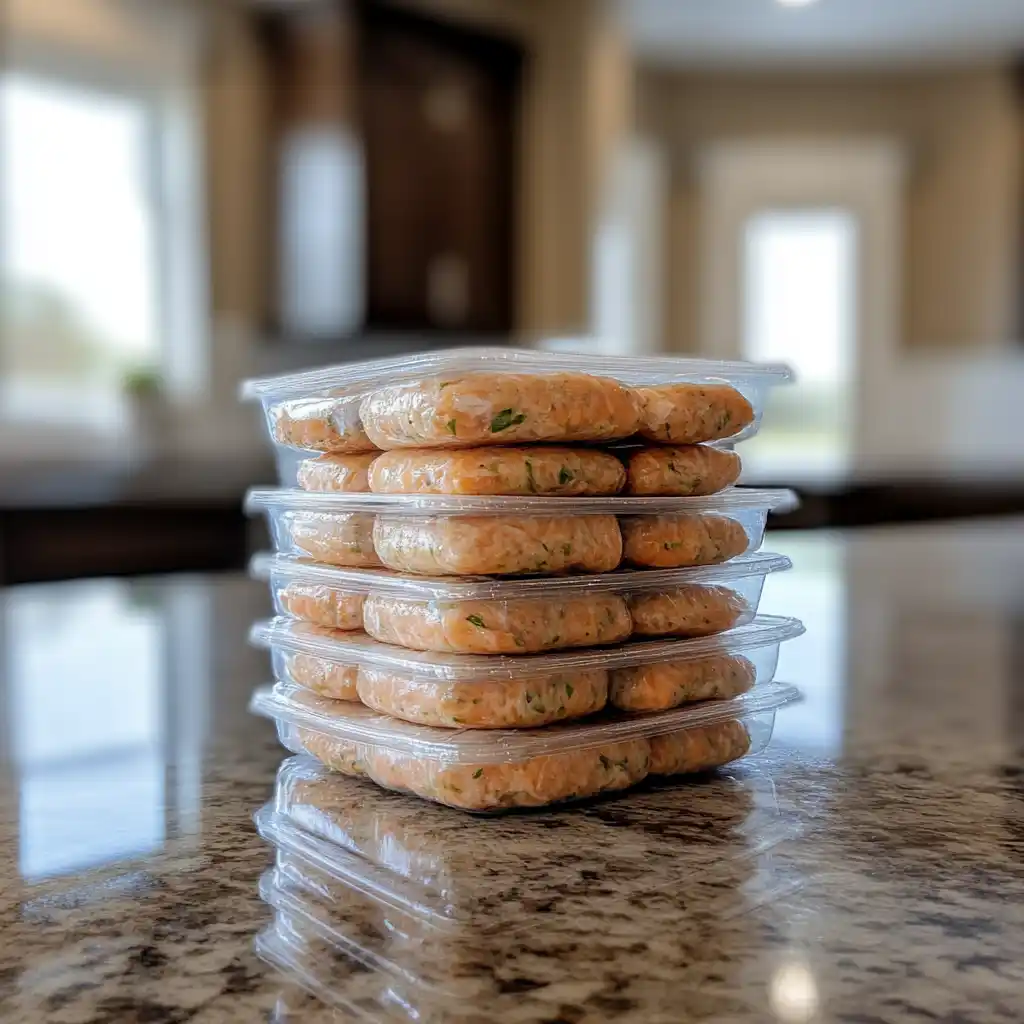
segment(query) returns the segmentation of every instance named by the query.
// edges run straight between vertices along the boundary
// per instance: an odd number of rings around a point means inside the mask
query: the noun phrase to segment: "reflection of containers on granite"
[[[426,1014],[422,1008],[415,1008],[393,990],[391,979],[383,972],[370,968],[356,956],[301,934],[302,926],[281,911],[275,911],[273,922],[258,934],[254,942],[254,949],[258,957],[277,970],[292,987],[278,994],[273,1021],[277,1024],[306,1021],[310,1012],[319,1003],[342,1014],[342,1020],[397,1021],[442,1021],[447,1018]]]
[[[710,781],[666,780],[636,790],[628,802],[596,803],[603,816],[590,816],[587,803],[572,811],[550,811],[554,825],[537,831],[530,817],[510,816],[489,822],[487,857],[481,857],[474,820],[335,776],[309,758],[288,758],[279,769],[274,801],[257,815],[257,826],[267,841],[309,867],[306,879],[320,878],[322,895],[352,889],[435,932],[447,932],[491,916],[503,930],[518,924],[503,918],[505,895],[511,890],[541,901],[554,913],[588,892],[580,874],[621,875],[622,890],[653,888],[676,894],[678,842],[686,843],[690,893],[712,879],[719,895],[739,896],[738,885],[748,882],[758,860],[793,832],[761,773],[746,769],[737,780],[726,769]],[[673,791],[686,795],[676,812],[665,814]],[[565,829],[571,827],[577,835],[571,851],[566,849]],[[607,827],[608,814],[627,831]],[[520,852],[524,843],[529,845],[529,857]]]
[[[640,792],[627,804],[600,805],[603,816],[546,814],[543,831],[535,818],[500,819],[485,852],[464,830],[475,824],[441,809],[410,806],[408,801],[330,776],[304,758],[292,758],[281,767],[274,806],[258,814],[259,830],[278,850],[277,866],[262,879],[262,895],[275,910],[275,922],[257,940],[258,953],[328,1005],[373,1012],[384,1019],[475,1020],[535,991],[542,1009],[545,988],[568,976],[581,986],[581,1003],[624,993],[608,975],[607,964],[625,956],[635,972],[628,989],[639,1013],[712,1007],[718,1013],[736,1009],[733,993],[752,934],[744,915],[745,891],[761,870],[765,849],[779,845],[770,838],[765,803],[738,780],[718,779],[719,785],[687,785],[687,797],[675,818],[665,815],[665,792],[653,793],[657,807]],[[708,990],[691,991],[676,982],[698,971],[713,949],[717,978]],[[687,845],[686,878],[679,877],[679,842]],[[722,976],[723,949],[738,967]],[[571,851],[567,849],[565,828],[575,830]]]

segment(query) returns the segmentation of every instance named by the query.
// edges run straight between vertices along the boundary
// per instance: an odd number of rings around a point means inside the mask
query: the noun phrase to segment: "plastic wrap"
[[[428,800],[464,810],[492,811],[510,808],[537,807],[626,788],[646,778],[649,762],[649,745],[643,739],[606,744],[593,749],[564,751],[507,764],[463,765],[432,761],[389,750],[380,750],[371,755],[368,773],[374,781],[388,789],[409,792]]]
[[[295,399],[271,403],[265,409],[271,436],[279,444],[294,448],[324,452],[353,453],[373,451],[376,447],[366,434],[359,416],[360,396],[348,397],[317,397],[305,399]]]
[[[279,443],[323,451],[366,451],[372,446],[371,438],[389,447],[429,446],[458,447],[480,444],[507,444],[525,441],[608,440],[627,437],[638,428],[641,407],[654,439],[690,443],[708,433],[737,440],[755,433],[770,387],[792,379],[786,367],[675,357],[620,357],[493,348],[465,348],[349,364],[245,382],[241,396],[262,401],[272,438]],[[637,393],[634,388],[662,388],[683,383],[700,386],[704,392],[729,391],[727,398],[701,398],[687,388],[661,394]],[[670,429],[687,431],[687,437],[664,436]],[[725,411],[731,413],[728,425],[720,422]],[[365,431],[359,416],[368,416]]]
[[[363,619],[366,631],[376,639],[414,649],[466,653],[523,654],[574,647],[605,645],[625,640],[632,633],[632,620],[625,600],[617,594],[586,594],[575,597],[529,598],[506,600],[426,602],[380,595],[368,597]]]
[[[639,433],[650,440],[672,444],[694,444],[728,438],[740,434],[755,422],[755,410],[750,401],[736,388],[721,384],[675,383],[639,389],[640,420]]]
[[[446,728],[472,728],[489,729],[532,728],[591,715],[605,708],[609,689],[608,672],[597,669],[540,676],[525,676],[496,685],[490,681],[472,682],[448,682],[413,678],[387,670],[361,666],[358,671],[358,697],[367,707],[414,724]]]
[[[694,584],[674,589],[632,594],[629,600],[629,610],[634,634],[642,636],[668,636],[701,637],[723,632],[753,618],[760,595],[760,580],[755,577],[746,577],[739,581],[731,581],[729,585]]]
[[[446,379],[439,377],[381,388],[364,398],[359,411],[368,436],[380,448],[457,447],[545,442],[595,442],[619,440],[635,434],[640,424],[636,392],[612,379],[581,373],[522,374],[480,372]]]
[[[510,580],[486,578],[408,577],[387,571],[336,568],[278,556],[256,555],[250,571],[269,580],[276,607],[282,615],[336,628],[357,629],[361,623],[374,639],[417,650],[474,654],[529,654],[552,650],[617,643],[630,635],[707,635],[749,620],[756,611],[765,574],[789,569],[791,563],[783,556],[755,552],[719,566],[664,570],[627,571],[584,577],[542,577]],[[288,600],[294,591],[300,591],[301,601]]]
[[[305,459],[298,464],[296,471],[296,482],[301,489],[311,491],[366,492],[370,490],[368,471],[379,453],[347,454],[325,454],[312,459]]]
[[[536,573],[599,572],[615,569],[621,558],[642,567],[673,567],[716,563],[760,547],[769,510],[795,505],[793,492],[734,488],[710,497],[618,497],[482,496],[320,493],[283,489],[253,489],[247,497],[247,510],[267,513],[278,552],[305,555],[336,565],[375,558],[394,569],[421,574],[462,575],[516,575]],[[376,554],[366,552],[367,523],[375,517],[371,538]]]
[[[750,690],[762,674],[756,660],[741,654],[721,654],[688,660],[676,660],[617,669],[611,673],[609,703],[620,710],[641,712],[664,710],[699,701],[732,699]]]
[[[329,628],[349,631],[362,629],[365,594],[347,592],[322,583],[288,580],[273,588],[272,593],[275,609],[279,614]]]
[[[624,466],[615,456],[595,450],[552,447],[491,447],[460,450],[407,450],[386,452],[377,459],[369,476],[369,490],[380,493],[437,493],[479,495],[512,495],[545,494],[569,496],[612,495],[624,489],[626,476]]]
[[[275,546],[278,550],[312,558],[330,565],[353,567],[376,567],[382,564],[375,549],[373,537],[375,516],[363,513],[327,513],[312,511],[293,510],[272,517],[271,526]]]
[[[688,445],[663,447],[646,447],[628,453],[626,492],[636,495],[665,496],[706,496],[714,494],[734,484],[739,477],[742,468],[740,457],[732,451],[707,445]]]
[[[775,709],[797,698],[794,688],[770,684],[730,701],[710,702],[681,710],[580,724],[569,723],[526,732],[452,732],[442,741],[443,731],[372,715],[369,710],[328,701],[329,707],[301,690],[279,684],[271,691],[257,691],[252,708],[277,720],[280,741],[290,750],[322,758],[328,766],[340,762],[348,774],[353,764],[379,785],[463,810],[486,812],[559,803],[630,787],[650,774],[678,774],[707,770],[763,748],[770,736]],[[310,746],[309,737],[318,733],[324,738]],[[354,738],[372,732],[377,741]]]
[[[366,775],[364,763],[360,760],[365,749],[364,745],[298,726],[293,726],[289,734],[290,740],[284,744],[294,752],[307,753],[333,772],[354,777]]]
[[[275,673],[279,678],[287,680],[310,690],[318,695],[337,700],[360,701],[357,686],[359,671],[358,666],[342,664],[311,654],[298,651],[282,651],[275,659]],[[310,631],[322,628],[306,625],[306,629]]]
[[[623,544],[623,558],[627,563],[640,567],[663,568],[711,565],[728,560],[759,546],[764,530],[764,517],[748,510],[736,515],[710,513],[695,515],[634,516],[620,519]]]
[[[518,575],[531,573],[606,572],[618,567],[622,556],[622,540],[617,519],[613,516],[567,516],[534,516],[450,517],[429,519],[389,516],[376,521],[373,531],[373,543],[380,561],[391,568],[419,574],[484,575]]]
[[[732,762],[746,755],[752,747],[752,737],[746,724],[738,720],[730,720],[650,738],[649,773],[653,775],[688,774],[712,769]]]

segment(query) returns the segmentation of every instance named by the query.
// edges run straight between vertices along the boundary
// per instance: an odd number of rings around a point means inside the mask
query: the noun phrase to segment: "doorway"
[[[797,384],[774,392],[761,433],[743,446],[744,482],[806,482],[855,475],[870,440],[869,398],[886,366],[899,324],[902,155],[898,146],[884,140],[850,140],[721,142],[708,147],[701,156],[700,317],[699,327],[702,355],[790,364],[796,372]]]

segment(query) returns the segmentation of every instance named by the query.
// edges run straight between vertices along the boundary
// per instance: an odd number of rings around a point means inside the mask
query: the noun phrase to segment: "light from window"
[[[153,128],[144,98],[97,91],[21,73],[9,73],[0,80],[0,114],[3,144],[0,180],[0,223],[2,231],[4,342],[1,350],[0,419],[82,421],[106,426],[118,416],[120,382],[127,372],[157,363],[159,351],[157,246],[152,185]]]
[[[75,585],[28,587],[10,591],[0,605],[0,624],[5,640],[9,709],[7,742],[19,783],[19,864],[24,879],[31,880],[130,857],[159,847],[164,840],[165,818],[163,689],[165,646],[160,608],[131,598],[136,591],[114,581],[91,581]]]
[[[854,215],[841,209],[765,210],[749,219],[743,239],[743,336],[745,357],[757,361],[789,363],[796,371],[798,383],[774,396],[762,433],[744,447],[744,464],[761,475],[788,473],[834,473],[845,468],[849,454],[849,419],[856,330],[855,322],[857,227]]]
[[[848,585],[844,548],[836,543],[835,538],[818,532],[800,533],[787,531],[771,535],[771,548],[792,557],[794,570],[767,576],[758,612],[798,617],[806,624],[806,634],[781,646],[776,679],[799,686],[804,698],[800,704],[777,717],[773,738],[786,745],[817,755],[835,755],[842,751],[847,673],[847,595]]]

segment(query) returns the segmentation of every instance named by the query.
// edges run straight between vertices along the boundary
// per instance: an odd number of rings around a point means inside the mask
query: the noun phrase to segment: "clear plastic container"
[[[335,366],[295,374],[247,381],[241,387],[242,398],[262,401],[271,438],[277,443],[321,451],[365,451],[377,447],[472,446],[476,444],[577,441],[607,441],[625,438],[641,430],[654,439],[689,443],[695,425],[706,434],[739,441],[757,431],[769,388],[793,379],[791,371],[784,367],[667,356],[653,357],[594,356],[499,348],[464,348]],[[692,396],[672,385],[705,385]]]
[[[664,710],[694,701],[734,697],[774,677],[780,643],[804,632],[799,620],[764,616],[713,637],[636,642],[605,648],[522,656],[474,655],[414,651],[376,642],[364,635],[333,632],[310,624],[282,619],[253,625],[251,640],[271,650],[275,677],[335,699],[358,700],[379,711],[415,724],[454,729],[489,728],[531,728],[595,713],[609,703],[623,711]]]
[[[255,693],[250,709],[276,721],[281,743],[294,753],[307,752],[329,767],[346,775],[364,775],[385,788],[406,792],[462,810],[482,812],[541,806],[627,789],[652,773],[683,774],[708,770],[760,751],[769,741],[777,709],[799,698],[796,688],[770,682],[736,698],[641,716],[610,716],[584,723],[569,723],[525,731],[440,730],[399,721],[361,706],[326,700],[294,684],[280,683]]]
[[[506,914],[505,893],[514,888],[541,903],[556,903],[563,916],[572,916],[571,894],[579,889],[581,869],[597,869],[617,882],[615,891],[605,889],[609,905],[622,900],[626,886],[633,892],[693,892],[700,886],[739,893],[754,871],[754,861],[794,834],[794,824],[781,815],[774,787],[757,772],[756,763],[725,772],[710,786],[679,779],[649,779],[624,807],[618,801],[612,814],[571,807],[548,813],[557,823],[539,830],[531,817],[508,817],[492,822],[485,834],[465,817],[340,777],[307,756],[285,759],[278,772],[273,801],[254,815],[259,833],[290,861],[289,879],[331,904],[346,900],[352,891],[384,908],[391,920],[412,921],[401,929],[428,938],[460,931],[468,923],[481,932],[536,927],[527,917]],[[570,825],[575,856],[566,857],[566,828]],[[716,897],[711,890],[701,895],[701,903],[710,906]],[[686,883],[680,891],[678,870],[685,870]],[[653,819],[659,823],[658,831],[644,827]],[[684,866],[674,853],[686,849]]]
[[[268,514],[276,550],[336,565],[368,565],[371,558],[393,569],[424,575],[525,575],[610,571],[624,562],[639,568],[675,568],[719,563],[760,547],[769,511],[795,506],[796,498],[792,491],[733,488],[709,497],[582,497],[479,496],[316,493],[285,489],[252,489],[247,496],[246,510]],[[367,552],[367,524],[372,520],[372,549]]]
[[[465,654],[499,654],[522,655],[574,647],[613,644],[632,635],[689,637],[711,635],[750,621],[756,612],[765,575],[792,567],[788,557],[760,552],[716,566],[680,569],[627,571],[591,576],[514,579],[427,577],[409,577],[385,571],[336,568],[286,556],[256,555],[249,568],[254,576],[268,580],[278,614],[331,628],[366,631],[377,640],[412,649]]]

